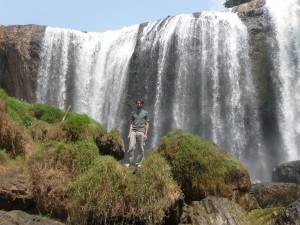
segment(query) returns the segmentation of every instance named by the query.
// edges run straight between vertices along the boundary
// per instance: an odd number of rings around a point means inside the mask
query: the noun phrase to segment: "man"
[[[134,164],[134,156],[137,155],[137,158],[135,163],[137,167],[140,167],[144,157],[144,143],[147,139],[149,124],[148,112],[142,109],[143,103],[142,99],[138,98],[136,101],[136,105],[137,109],[131,114],[131,120],[128,138],[129,138],[129,148],[127,152],[126,153],[125,160],[127,160],[127,162],[124,166],[128,167],[133,164]],[[138,150],[136,153],[136,149]]]

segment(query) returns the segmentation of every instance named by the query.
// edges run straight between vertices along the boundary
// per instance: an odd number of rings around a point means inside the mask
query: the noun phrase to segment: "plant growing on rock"
[[[158,147],[158,152],[162,154],[171,164],[174,177],[178,182],[182,189],[186,197],[186,200],[195,201],[200,200],[210,195],[231,198],[234,190],[247,191],[250,187],[250,179],[247,171],[240,162],[231,155],[210,141],[193,134],[187,131],[182,130],[178,130],[169,133],[161,139],[161,141]]]

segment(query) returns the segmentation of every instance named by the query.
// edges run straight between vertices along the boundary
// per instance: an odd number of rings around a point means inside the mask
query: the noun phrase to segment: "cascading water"
[[[85,33],[63,29],[47,28],[44,40],[38,77],[37,101],[58,106],[63,109],[70,104],[74,111],[88,114],[109,129],[116,127],[120,129],[125,138],[128,131],[129,115],[133,107],[128,107],[128,102],[134,103],[135,98],[142,97],[146,101],[144,106],[150,115],[150,124],[149,147],[157,145],[161,136],[173,129],[186,129],[203,136],[213,141],[231,152],[244,162],[254,177],[267,178],[261,172],[265,164],[264,145],[261,136],[261,125],[258,113],[255,92],[252,82],[250,62],[248,54],[248,36],[246,28],[237,15],[229,12],[215,13],[208,12],[194,15],[181,15],[116,31],[101,33]]]
[[[98,121],[109,129],[121,126],[117,118],[124,88],[125,88],[128,64],[136,42],[136,37],[138,30],[138,26],[134,26],[118,31],[111,31],[103,33],[85,33],[77,31],[47,27],[43,42],[43,50],[41,56],[42,62],[38,74],[37,101],[54,105],[64,109],[71,103],[73,111],[87,114]]]
[[[276,60],[275,77],[278,81],[277,89],[278,97],[277,103],[278,107],[278,114],[280,130],[283,139],[284,149],[282,149],[288,153],[289,160],[294,160],[299,159],[300,155],[298,151],[300,144],[300,2],[296,0],[276,1],[278,0],[267,0],[266,6],[269,10],[270,15],[274,24],[278,49],[275,49],[274,60]]]

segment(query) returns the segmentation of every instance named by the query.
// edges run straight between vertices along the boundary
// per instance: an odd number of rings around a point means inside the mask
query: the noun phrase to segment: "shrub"
[[[250,185],[249,175],[245,168],[231,155],[213,143],[187,131],[178,130],[169,133],[161,139],[161,140],[158,150],[171,164],[174,177],[179,183],[183,190],[187,200],[200,200],[209,195],[224,197],[230,197],[234,188],[239,189],[247,189]]]
[[[30,109],[31,114],[36,118],[38,119],[46,122],[52,124],[62,121],[62,120],[64,116],[64,112],[56,107],[49,105],[37,103],[33,103]]]
[[[0,165],[6,165],[8,162],[10,158],[9,157],[9,156],[5,150],[0,150]]]
[[[126,217],[132,209],[132,205],[130,202],[131,197],[128,192],[127,185],[133,181],[133,177],[129,170],[125,168],[111,157],[107,156],[100,156],[96,161],[93,167],[85,173],[79,176],[75,183],[75,192],[72,206],[73,218],[74,221],[79,224],[108,224],[117,220],[122,216]]]
[[[124,158],[125,150],[125,148],[123,140],[118,130],[117,129],[113,129],[109,132],[103,132],[98,134],[96,138],[96,142],[100,152],[103,155],[109,155],[113,157],[118,160],[120,160]]]
[[[52,215],[66,217],[68,213],[68,206],[70,201],[72,184],[77,175],[88,170],[93,164],[94,159],[98,156],[98,149],[94,142],[87,140],[69,144],[63,142],[53,141],[48,142],[42,145],[40,150],[35,153],[31,158],[29,162],[29,169],[33,191],[33,195],[39,210],[44,213]]]
[[[63,123],[63,128],[67,133],[67,134],[70,139],[70,141],[76,142],[77,140],[84,139],[89,137],[94,138],[100,133],[105,131],[105,130],[100,124],[96,122],[86,115],[84,114],[69,113],[64,122]]]
[[[172,178],[170,166],[164,158],[155,151],[146,157],[141,167],[136,174],[132,174],[131,171],[119,164],[116,160],[109,156],[99,156],[90,169],[78,177],[74,185],[74,191],[72,203],[73,220],[80,224],[133,224],[137,223],[146,224],[161,224],[168,210],[178,198],[180,194],[180,190],[178,186]]]

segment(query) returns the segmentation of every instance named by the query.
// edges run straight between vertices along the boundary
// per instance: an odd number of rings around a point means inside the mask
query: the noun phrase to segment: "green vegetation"
[[[250,0],[226,0],[224,4],[225,7],[227,8],[231,8],[231,7],[239,5],[245,3],[252,1]]]
[[[178,182],[183,190],[187,198],[191,200],[200,200],[209,195],[227,197],[231,196],[233,184],[240,186],[245,186],[249,185],[249,176],[246,170],[239,161],[213,143],[187,131],[182,130],[178,130],[169,133],[161,139],[161,141],[158,150],[171,164],[174,177]]]
[[[61,122],[64,116],[64,112],[56,107],[44,104],[36,103],[35,103],[31,105],[30,112],[35,118],[41,120],[50,124]]]
[[[8,108],[8,112],[10,116],[22,126],[29,127],[32,125],[32,120],[30,116],[28,114],[27,116],[28,109],[29,111],[30,104],[20,100],[14,98],[8,97],[6,101]]]
[[[96,159],[91,169],[80,175],[75,182],[74,193],[71,206],[72,210],[73,220],[80,224],[89,224],[93,221],[97,221],[97,224],[123,223],[127,224],[131,224],[139,221],[146,224],[158,224],[162,222],[168,210],[178,198],[180,194],[180,190],[176,183],[172,180],[171,169],[167,162],[156,152],[154,151],[146,157],[142,167],[139,170],[136,175],[132,174],[129,170],[119,164],[116,160],[109,156],[101,156]]]
[[[260,225],[275,224],[278,213],[279,214],[285,210],[285,208],[281,207],[277,207],[275,208],[260,209],[252,210],[249,214],[250,222],[251,224]]]

